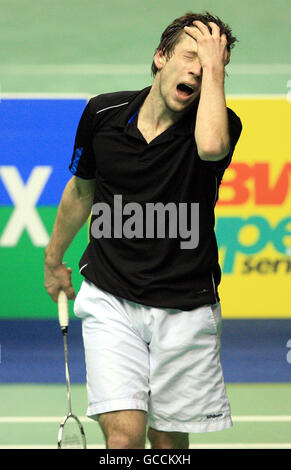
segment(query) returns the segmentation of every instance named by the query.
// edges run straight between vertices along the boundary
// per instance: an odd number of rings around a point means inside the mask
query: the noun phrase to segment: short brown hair
[[[169,58],[173,52],[175,47],[179,40],[185,26],[193,26],[193,21],[198,20],[202,22],[208,26],[209,30],[211,30],[208,24],[209,22],[213,22],[217,24],[220,28],[221,34],[225,32],[227,39],[227,47],[228,51],[233,48],[237,38],[232,35],[232,31],[230,27],[226,24],[219,18],[210,14],[209,12],[199,14],[188,12],[181,17],[175,19],[165,30],[162,34],[160,41],[160,43],[156,49],[155,53],[159,50],[165,55]],[[158,70],[153,60],[151,68],[152,74],[154,77]]]

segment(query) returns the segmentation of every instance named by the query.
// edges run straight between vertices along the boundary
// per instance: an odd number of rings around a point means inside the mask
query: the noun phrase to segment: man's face
[[[168,109],[173,112],[182,112],[191,105],[200,92],[202,73],[202,69],[197,54],[197,44],[195,40],[183,32],[179,41],[176,45],[173,54],[168,60],[158,52],[161,66],[159,76],[159,88],[161,97]]]

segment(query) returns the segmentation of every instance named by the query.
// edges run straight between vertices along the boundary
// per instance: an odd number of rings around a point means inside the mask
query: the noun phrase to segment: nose
[[[200,63],[198,59],[198,57],[192,64],[190,73],[196,77],[201,77],[202,72],[202,68]]]

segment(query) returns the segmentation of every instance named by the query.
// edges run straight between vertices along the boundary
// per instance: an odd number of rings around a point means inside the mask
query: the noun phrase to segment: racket
[[[68,361],[68,349],[67,340],[69,321],[69,315],[68,300],[66,294],[61,289],[58,299],[58,313],[59,321],[63,336],[64,343],[65,365],[65,371],[67,387],[68,408],[68,412],[61,423],[59,428],[58,437],[58,449],[86,449],[86,439],[83,427],[77,416],[72,413],[71,398],[70,381]]]

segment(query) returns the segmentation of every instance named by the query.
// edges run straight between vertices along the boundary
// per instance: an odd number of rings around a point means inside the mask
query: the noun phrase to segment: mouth
[[[178,98],[182,100],[188,100],[194,93],[196,89],[197,88],[193,85],[192,85],[185,83],[179,83],[176,88]]]

